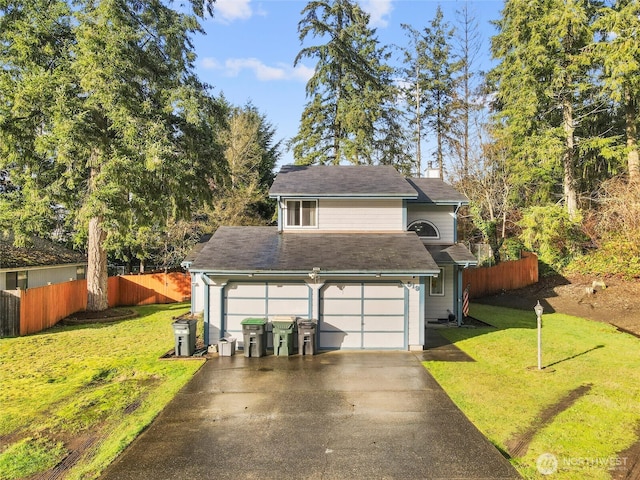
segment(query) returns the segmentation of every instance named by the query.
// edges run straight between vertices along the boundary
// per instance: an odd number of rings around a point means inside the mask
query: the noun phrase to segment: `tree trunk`
[[[563,191],[566,207],[570,217],[574,219],[578,212],[577,195],[575,187],[574,168],[575,147],[573,119],[573,108],[569,99],[564,99],[563,104],[563,127],[565,134],[565,151],[563,155]]]
[[[108,308],[108,302],[107,285],[108,281],[107,260],[107,255],[103,245],[106,238],[106,233],[102,228],[102,219],[98,217],[94,217],[89,220],[88,253],[87,290],[88,290],[87,307],[87,311],[101,311]]]
[[[628,161],[629,183],[638,184],[640,183],[640,160],[638,148],[637,128],[636,121],[637,117],[636,112],[636,102],[630,92],[628,86],[625,91],[626,102],[625,121],[626,138],[628,151]]]

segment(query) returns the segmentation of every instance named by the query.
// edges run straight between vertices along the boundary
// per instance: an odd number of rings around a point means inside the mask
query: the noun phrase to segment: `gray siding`
[[[455,221],[455,216],[453,206],[433,206],[427,205],[409,204],[407,208],[407,223],[405,229],[413,222],[419,220],[425,220],[431,222],[438,230],[440,235],[440,239],[424,240],[436,244],[454,243],[455,235],[454,231]]]
[[[318,203],[319,213],[318,219],[319,226],[318,230],[333,231],[404,231],[403,218],[402,200],[356,200],[352,199],[334,200],[321,199]]]
[[[444,296],[434,296],[430,295],[430,283],[428,279],[426,283],[425,306],[425,318],[427,321],[431,321],[443,318],[447,318],[448,313],[447,309],[451,311],[455,314],[454,303],[454,286],[456,280],[454,276],[454,266],[446,266],[444,269]]]

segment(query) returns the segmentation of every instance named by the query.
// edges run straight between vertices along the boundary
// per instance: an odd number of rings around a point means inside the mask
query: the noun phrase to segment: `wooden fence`
[[[492,267],[468,268],[463,271],[463,287],[470,285],[469,297],[472,299],[494,294],[504,291],[518,289],[538,282],[538,260],[536,254],[525,252],[522,259],[514,261],[506,261]]]
[[[87,284],[85,279],[22,290],[0,292],[0,338],[7,336],[25,335],[38,332],[51,327],[67,316],[86,309],[87,299]],[[188,274],[173,272],[167,274],[163,273],[142,275],[133,275],[110,277],[108,281],[109,307],[181,302],[190,300],[191,290],[191,280]]]

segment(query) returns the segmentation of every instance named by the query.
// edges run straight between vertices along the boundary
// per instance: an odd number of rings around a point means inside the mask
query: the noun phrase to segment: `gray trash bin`
[[[173,322],[173,326],[175,341],[175,356],[191,356],[195,353],[196,335],[196,330],[197,320],[192,320],[180,319]]]
[[[244,351],[244,357],[260,357],[266,354],[266,337],[265,333],[266,319],[262,318],[248,318],[241,321],[243,331]]]
[[[298,349],[300,355],[315,355],[316,334],[317,322],[313,319],[303,319],[298,319],[297,325],[298,327]]]
[[[220,356],[231,356],[235,355],[236,345],[236,338],[230,337],[224,337],[219,340],[218,345],[218,351]]]

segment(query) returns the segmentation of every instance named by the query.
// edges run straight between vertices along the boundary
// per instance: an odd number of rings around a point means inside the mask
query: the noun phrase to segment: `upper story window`
[[[315,227],[317,224],[317,200],[286,200],[286,226],[293,227]]]
[[[436,227],[430,222],[423,220],[419,220],[411,223],[408,228],[408,231],[415,231],[420,238],[432,238],[436,239],[440,237],[439,233]]]
[[[14,272],[6,272],[6,289],[9,290],[23,289],[24,290],[28,288],[28,271],[18,271]]]

